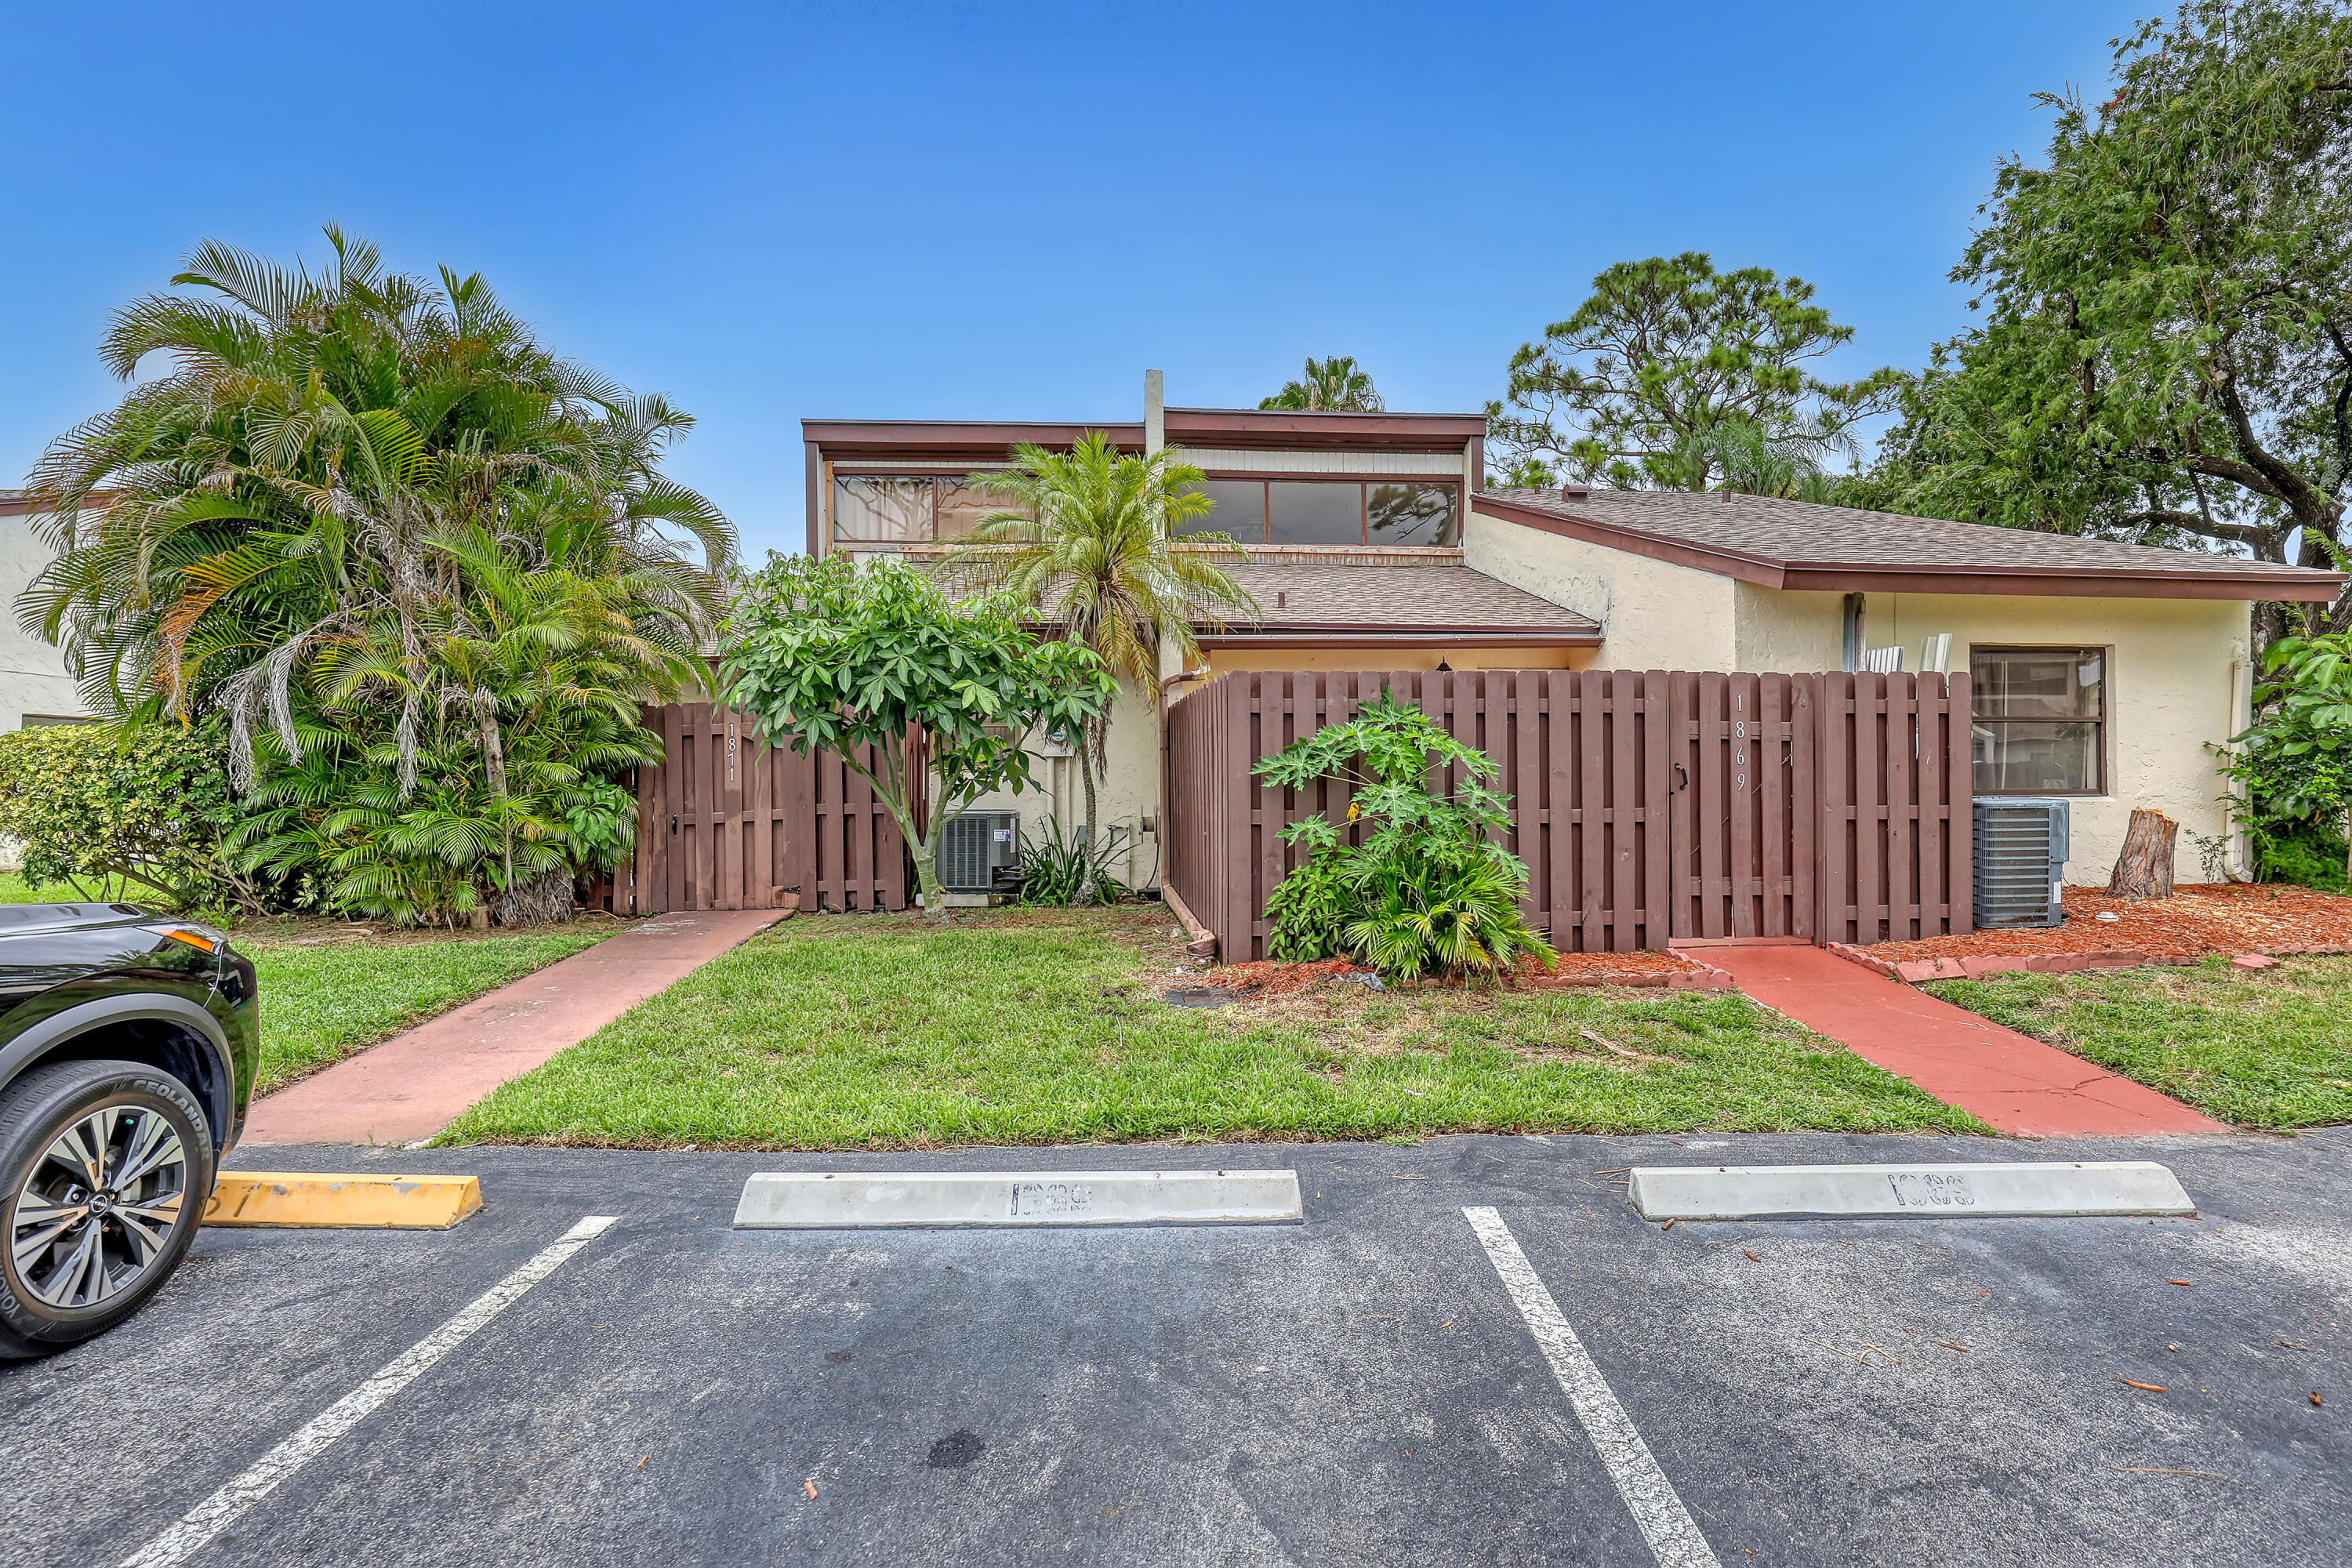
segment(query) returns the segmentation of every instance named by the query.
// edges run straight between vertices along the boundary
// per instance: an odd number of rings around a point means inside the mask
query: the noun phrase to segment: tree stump
[[[2124,845],[2114,868],[2107,891],[2110,895],[2130,900],[2162,899],[2171,897],[2175,889],[2174,859],[2178,823],[2158,811],[2136,808],[2132,811]]]

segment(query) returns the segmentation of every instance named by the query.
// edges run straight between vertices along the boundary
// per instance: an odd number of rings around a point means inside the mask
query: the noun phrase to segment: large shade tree
[[[1738,460],[1762,453],[1792,481],[1851,445],[1853,424],[1890,408],[1903,376],[1889,368],[1847,382],[1817,374],[1816,363],[1850,342],[1854,329],[1833,321],[1805,281],[1756,267],[1718,273],[1705,253],[1617,263],[1598,275],[1584,303],[1512,356],[1507,396],[1486,406],[1499,480],[1507,484],[1550,485],[1565,475],[1625,488],[1708,489]]]
[[[1092,649],[1110,671],[1156,706],[1163,648],[1188,669],[1199,661],[1197,629],[1257,616],[1257,603],[1222,566],[1245,554],[1223,534],[1183,536],[1188,524],[1214,521],[1201,471],[1175,447],[1146,455],[1122,455],[1100,431],[1091,431],[1066,453],[1026,443],[1014,447],[1011,468],[971,481],[1013,503],[983,518],[945,564],[949,574],[980,591],[1006,593],[1055,637]],[[1089,847],[1097,843],[1097,780],[1106,761],[1107,710],[1086,723],[1078,750]]]
[[[2324,0],[2198,0],[2117,41],[2109,89],[2093,101],[2072,90],[2041,96],[2054,117],[2051,143],[2038,159],[2003,162],[1979,231],[1952,275],[1975,288],[1985,321],[1944,344],[1885,443],[1873,486],[1881,503],[1910,512],[2252,554],[2257,559],[2324,567],[2342,564],[2347,479],[2352,475],[2352,15]],[[2350,601],[2305,609],[2307,629],[2352,622]],[[2295,611],[2271,605],[2258,617],[2266,637],[2285,630]]]

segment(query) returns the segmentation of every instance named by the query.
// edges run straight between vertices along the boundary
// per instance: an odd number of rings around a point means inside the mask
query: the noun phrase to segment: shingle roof
[[[1722,492],[1632,491],[1596,489],[1572,500],[1553,489],[1500,489],[1481,497],[1575,522],[1668,541],[1767,565],[1805,571],[1979,573],[2103,577],[2162,577],[2195,583],[2270,584],[2307,597],[2342,583],[2341,575],[2237,557]]]
[[[1232,618],[1217,640],[1269,637],[1345,637],[1354,639],[1389,636],[1423,640],[1441,634],[1599,638],[1601,627],[1590,619],[1460,563],[1457,551],[1430,552],[1384,563],[1364,561],[1326,563],[1296,560],[1218,563],[1218,566],[1252,595],[1261,608],[1258,619]],[[942,563],[908,552],[929,574],[944,574]],[[1442,563],[1425,558],[1437,553],[1455,558]]]
[[[1590,619],[1465,566],[1419,563],[1393,566],[1253,563],[1224,565],[1223,570],[1255,596],[1260,606],[1263,627],[1234,626],[1235,632],[1346,632],[1366,635],[1473,631],[1486,634],[1522,632],[1537,635],[1598,635],[1599,626]]]

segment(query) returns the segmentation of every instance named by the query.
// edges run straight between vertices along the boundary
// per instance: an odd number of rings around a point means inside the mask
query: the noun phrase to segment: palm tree
[[[331,262],[316,276],[208,241],[173,281],[205,292],[148,295],[118,313],[101,354],[124,380],[150,355],[167,354],[176,368],[50,445],[32,479],[47,512],[36,522],[58,556],[17,599],[20,624],[64,647],[92,706],[139,718],[225,707],[236,719],[233,770],[252,783],[251,730],[267,721],[294,761],[302,748],[294,710],[303,677],[328,650],[376,639],[389,619],[416,692],[425,688],[425,627],[437,604],[459,593],[464,560],[435,544],[483,528],[523,570],[543,567],[551,552],[596,559],[598,570],[659,585],[635,605],[644,636],[685,649],[706,637],[720,608],[718,575],[733,561],[733,531],[710,502],[658,474],[661,449],[693,423],[657,397],[637,397],[541,348],[478,278],[441,270],[437,285],[384,271],[375,247],[329,227]],[[400,791],[415,786],[422,697],[401,712]],[[100,489],[116,496],[88,528],[77,521],[85,500]],[[701,545],[702,566],[690,565],[680,535]]]
[[[1217,564],[1247,557],[1225,534],[1178,536],[1181,526],[1208,513],[1213,504],[1201,488],[1202,474],[1174,447],[1142,456],[1122,456],[1100,431],[1091,431],[1066,454],[1024,442],[1014,448],[1009,470],[974,476],[970,483],[1018,504],[984,517],[943,564],[961,583],[983,592],[1009,591],[1059,638],[1085,645],[1157,708],[1160,650],[1172,647],[1188,668],[1199,658],[1196,626],[1221,630],[1231,617],[1255,618],[1257,603]],[[1085,794],[1087,844],[1097,844],[1097,775],[1104,761],[1108,716],[1093,722],[1076,748]]]
[[[1301,378],[1286,384],[1278,393],[1260,402],[1261,410],[1381,412],[1385,406],[1368,373],[1359,368],[1351,356],[1333,356],[1319,362],[1310,356],[1305,362]]]
[[[299,752],[272,730],[258,736],[267,762],[231,847],[243,868],[315,880],[336,906],[395,920],[447,922],[469,917],[512,925],[562,918],[570,905],[575,873],[597,868],[635,822],[627,794],[598,781],[660,757],[660,744],[638,721],[641,700],[675,699],[698,683],[698,661],[639,632],[646,597],[664,585],[582,570],[580,558],[560,554],[526,570],[481,529],[434,541],[433,550],[463,568],[460,593],[432,600],[416,628],[422,655],[412,658],[409,629],[386,612],[368,635],[323,648],[300,695]]]
[[[1679,489],[1710,489],[1833,504],[1843,480],[1824,467],[1824,458],[1834,453],[1852,458],[1859,450],[1853,436],[1841,427],[1821,421],[1796,423],[1773,430],[1752,419],[1733,415],[1683,437],[1664,460]]]

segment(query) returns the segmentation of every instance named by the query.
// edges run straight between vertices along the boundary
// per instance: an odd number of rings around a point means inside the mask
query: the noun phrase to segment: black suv
[[[179,1265],[201,1220],[219,1163],[241,1131],[258,1057],[255,968],[215,929],[147,915],[130,904],[0,904],[0,1358],[35,1357],[96,1335],[131,1314]]]

